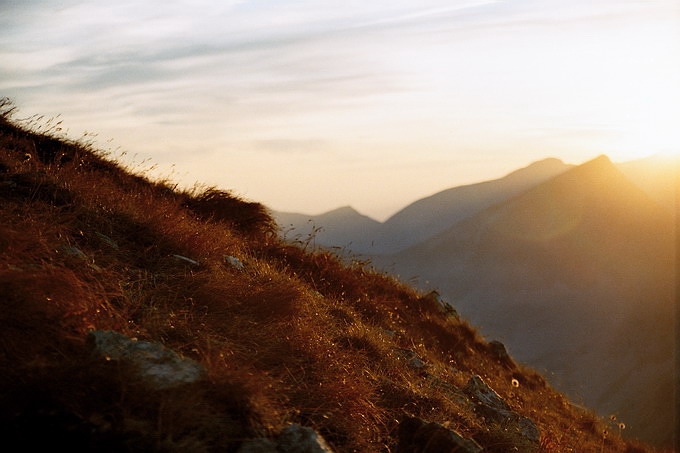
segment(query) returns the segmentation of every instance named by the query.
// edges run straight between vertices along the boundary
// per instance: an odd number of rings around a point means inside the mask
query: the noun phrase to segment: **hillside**
[[[7,103],[0,119],[0,381],[0,420],[6,445],[17,441],[27,451],[64,448],[68,451],[254,452],[330,451],[287,447],[286,435],[295,424],[315,429],[336,452],[532,451],[555,452],[644,452],[652,449],[622,440],[615,422],[600,420],[551,388],[539,374],[512,361],[498,343],[489,343],[431,294],[424,294],[353,262],[344,264],[327,252],[306,250],[278,239],[273,221],[263,207],[218,190],[179,191],[163,181],[148,181],[86,145],[32,131],[12,120]],[[142,361],[159,348],[172,363],[151,360],[151,369],[133,360],[135,351],[142,351]],[[169,372],[181,359],[190,364],[190,373]]]
[[[673,383],[673,225],[670,213],[635,186],[605,157],[601,156],[463,221],[441,234],[387,260],[405,278],[419,276],[424,288],[437,287],[445,297],[456,301],[461,312],[483,328],[484,333],[504,341],[521,361],[554,373],[550,380],[577,399],[605,414],[617,414],[628,426],[626,434],[669,446],[675,428],[672,403]]]

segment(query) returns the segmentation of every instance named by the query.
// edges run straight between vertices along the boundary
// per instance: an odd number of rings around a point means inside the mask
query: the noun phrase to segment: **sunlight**
[[[660,155],[677,158],[680,154],[680,130],[673,121],[676,117],[669,107],[668,112],[659,112],[657,117],[649,117],[642,121],[638,118],[625,125],[625,129],[620,129],[610,141],[606,146],[611,147],[610,155],[614,160],[621,161],[637,159],[653,155]]]

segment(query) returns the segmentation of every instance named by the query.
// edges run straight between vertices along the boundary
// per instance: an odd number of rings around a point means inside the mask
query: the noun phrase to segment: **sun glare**
[[[613,159],[621,161],[641,158],[653,155],[660,155],[677,158],[680,154],[680,131],[676,124],[672,124],[673,115],[668,115],[663,119],[650,117],[648,121],[629,123],[626,128],[618,131],[607,146],[611,148],[610,155]]]

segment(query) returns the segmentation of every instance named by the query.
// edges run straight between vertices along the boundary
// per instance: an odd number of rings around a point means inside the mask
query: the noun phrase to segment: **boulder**
[[[224,262],[229,265],[240,271],[244,270],[245,266],[243,262],[239,259],[233,256],[229,255],[224,255]]]
[[[504,344],[499,341],[494,340],[488,343],[488,347],[489,351],[496,360],[508,368],[515,368],[516,366],[513,360],[508,353]]]
[[[437,307],[444,315],[449,316],[456,319],[460,319],[459,315],[453,306],[449,302],[445,301],[437,291],[431,291],[426,295],[425,294],[424,299],[429,299],[433,301]]]
[[[264,438],[255,438],[243,442],[237,451],[237,453],[279,453],[276,443],[268,439]]]
[[[59,247],[59,251],[65,255],[73,257],[84,260],[88,259],[87,255],[77,247],[64,244]]]
[[[194,360],[183,358],[173,351],[164,347],[163,345],[132,339],[114,331],[106,331],[94,330],[89,332],[88,341],[97,353],[109,360],[115,360],[132,364],[141,376],[158,388],[165,389],[196,382],[205,378],[205,370],[203,366]]]
[[[538,445],[540,441],[540,432],[533,421],[513,411],[507,403],[491,388],[478,376],[473,376],[468,382],[463,390],[470,398],[475,405],[475,413],[486,420],[496,424],[504,431],[518,436],[526,441],[530,444]]]
[[[396,453],[481,453],[482,447],[473,440],[465,438],[456,432],[434,422],[429,423],[421,419],[413,417],[408,417],[399,424],[398,431],[398,443]]]
[[[237,453],[333,453],[333,450],[330,448],[321,435],[311,428],[306,427],[296,424],[292,424],[285,428],[279,435],[276,441],[264,438],[257,438],[244,441],[239,448]]]
[[[297,424],[292,424],[285,428],[278,437],[278,451],[281,453],[333,453],[333,451],[328,445],[321,435],[311,428],[302,426]]]
[[[427,364],[423,360],[418,354],[411,350],[407,349],[398,348],[397,351],[403,358],[407,360],[408,365],[416,369],[423,369],[427,367]]]
[[[117,243],[109,237],[103,234],[96,231],[93,233],[103,242],[110,247],[115,250],[119,250],[119,247]]]

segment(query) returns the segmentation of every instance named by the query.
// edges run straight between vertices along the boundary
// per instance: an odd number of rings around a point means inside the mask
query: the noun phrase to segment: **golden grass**
[[[215,189],[181,193],[160,182],[149,181],[99,154],[91,146],[27,129],[11,122],[7,113],[0,120],[0,348],[2,424],[30,443],[81,445],[86,449],[145,451],[234,451],[244,438],[272,434],[292,421],[316,428],[338,451],[394,451],[397,424],[406,414],[442,423],[480,441],[488,451],[507,451],[509,439],[480,422],[456,393],[474,373],[480,375],[518,412],[534,420],[542,432],[541,452],[651,451],[641,446],[622,441],[616,433],[603,438],[604,421],[571,405],[531,369],[506,367],[494,358],[486,342],[467,323],[441,314],[433,299],[367,267],[364,263],[346,263],[324,250],[309,251],[278,239],[265,208]],[[137,338],[159,342],[206,365],[208,381],[175,391],[151,391],[124,365],[99,360],[89,354],[84,338],[90,329],[112,329]],[[412,350],[428,364],[425,370],[412,368],[400,350]],[[224,256],[235,256],[245,263],[243,270],[228,264]]]

